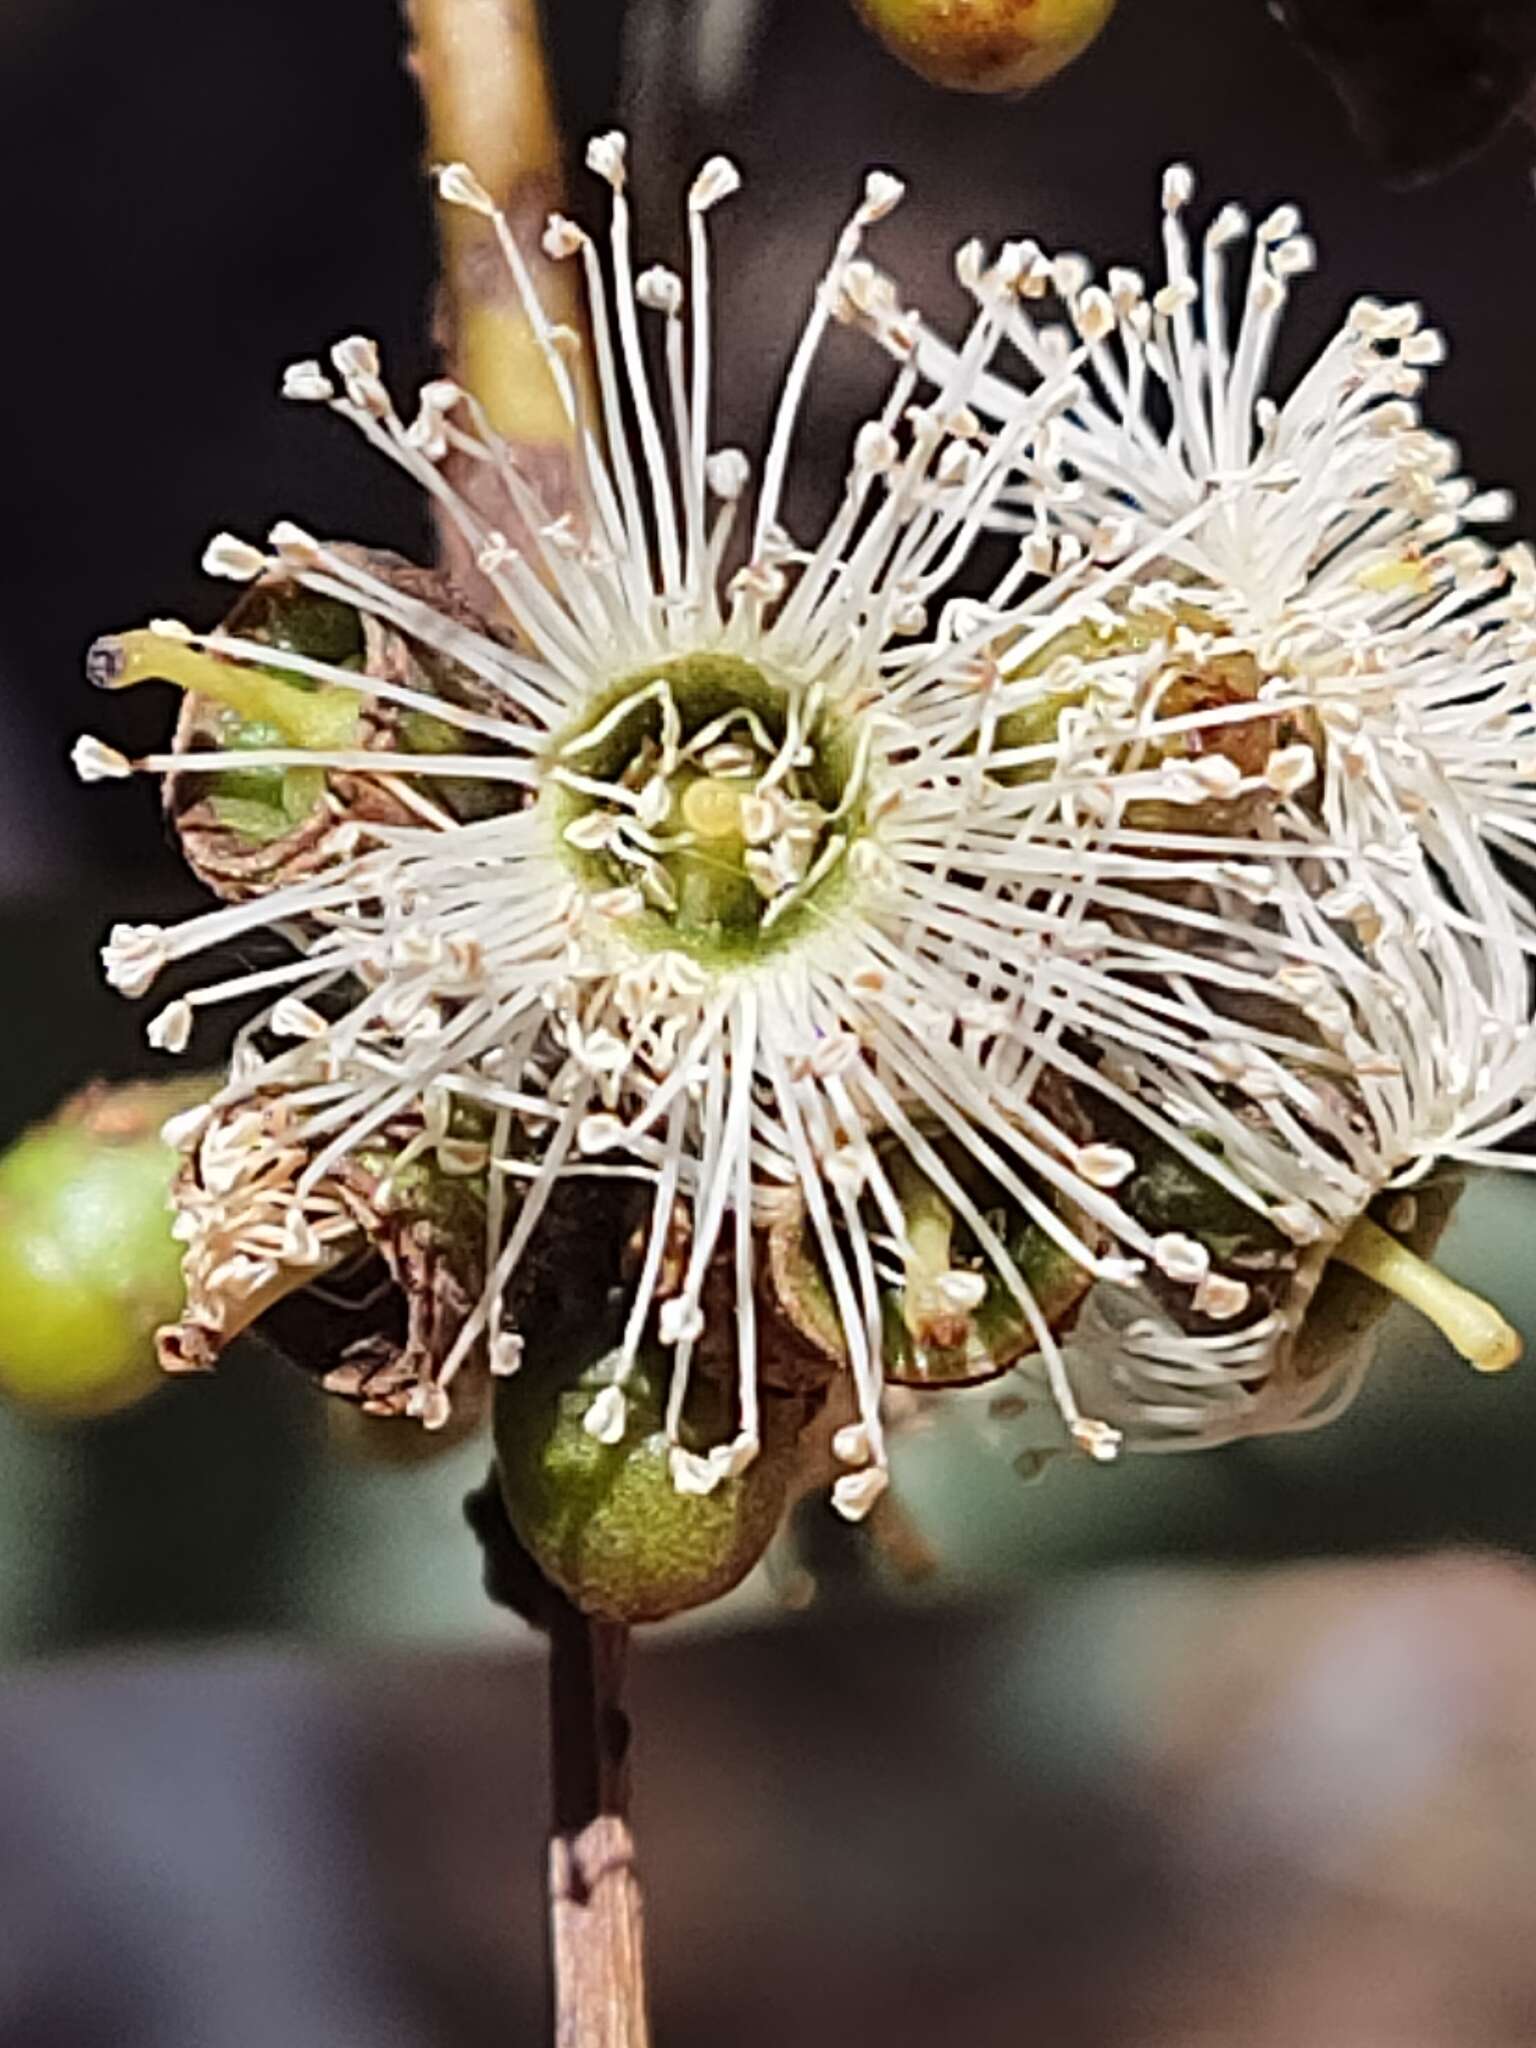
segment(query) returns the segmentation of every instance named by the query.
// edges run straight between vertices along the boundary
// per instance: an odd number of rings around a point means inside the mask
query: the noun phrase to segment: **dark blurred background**
[[[904,1448],[904,1488],[940,1570],[914,1595],[813,1520],[805,1537],[823,1597],[809,1617],[738,1638],[775,1604],[758,1583],[700,1641],[646,1655],[640,1690],[665,2040],[1206,2044],[1454,2048],[1535,2038],[1536,1598],[1525,1570],[1484,1554],[1536,1552],[1536,1387],[1475,1382],[1420,1330],[1395,1320],[1366,1399],[1327,1435],[1020,1484],[983,1418],[964,1406]],[[472,1650],[514,1634],[484,1603],[458,1503],[484,1451],[404,1468],[362,1453],[299,1382],[256,1353],[112,1421],[64,1428],[0,1413],[0,1651],[56,1658],[0,1686],[0,2042],[216,2047],[536,2039],[539,2023],[537,1680]],[[212,618],[222,600],[196,563],[213,529],[262,534],[275,517],[419,553],[429,544],[419,502],[338,423],[277,399],[280,367],[354,330],[376,335],[399,388],[423,377],[432,252],[415,111],[392,0],[10,0],[0,13],[0,163],[10,287],[0,343],[8,431],[0,478],[0,970],[7,993],[0,1140],[93,1072],[150,1071],[137,1011],[99,987],[93,949],[107,922],[192,901],[147,787],[80,789],[65,758],[82,728],[134,749],[164,733],[164,700],[90,698],[80,656],[96,632],[159,613]],[[1528,132],[1510,125],[1473,159],[1409,190],[1387,184],[1322,70],[1256,0],[1126,0],[1097,48],[1029,101],[983,102],[933,92],[879,51],[841,0],[589,0],[548,9],[569,136],[621,119],[631,129],[648,240],[670,254],[681,177],[716,147],[741,160],[749,188],[721,218],[722,438],[752,442],[827,246],[868,163],[900,169],[913,189],[879,251],[930,308],[958,312],[948,256],[964,235],[1018,233],[1151,267],[1161,165],[1190,158],[1210,199],[1301,200],[1322,246],[1322,273],[1297,291],[1282,360],[1299,361],[1359,291],[1423,298],[1454,344],[1428,406],[1478,474],[1536,504],[1536,216]],[[1532,1198],[1520,1187],[1473,1190],[1446,1260],[1536,1331]],[[836,337],[811,411],[799,512],[831,490],[868,363]],[[1430,0],[1342,0],[1334,16],[1378,33],[1384,96]],[[1418,63],[1402,109],[1422,167],[1462,117],[1450,68],[1441,114]],[[1472,1545],[1464,1559],[1231,1577],[1232,1566]],[[238,1642],[192,1666],[160,1652],[211,1637]],[[275,1645],[345,1648],[340,1667]]]

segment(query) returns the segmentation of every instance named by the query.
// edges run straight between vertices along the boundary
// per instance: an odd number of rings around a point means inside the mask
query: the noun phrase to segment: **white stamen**
[[[586,1434],[605,1446],[615,1446],[623,1440],[627,1422],[627,1400],[619,1385],[607,1385],[600,1389],[591,1402],[583,1418],[583,1428]]]
[[[208,574],[227,578],[237,582],[248,582],[262,575],[268,566],[268,559],[263,552],[233,534],[221,533],[214,536],[206,546],[201,565]]]
[[[863,1470],[844,1474],[835,1481],[832,1491],[833,1506],[844,1519],[855,1523],[863,1520],[889,1487],[889,1472],[883,1465],[872,1465]]]
[[[70,757],[75,773],[84,784],[129,778],[134,774],[133,764],[127,756],[92,735],[83,735],[74,742]]]

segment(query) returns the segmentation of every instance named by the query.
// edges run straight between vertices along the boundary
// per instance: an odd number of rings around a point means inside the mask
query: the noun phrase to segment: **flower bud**
[[[733,1434],[729,1394],[702,1376],[690,1388],[679,1459],[664,1427],[669,1365],[665,1353],[643,1352],[619,1389],[612,1383],[611,1356],[569,1372],[543,1360],[494,1385],[494,1423],[501,1493],[511,1526],[542,1572],[585,1612],[629,1623],[659,1620],[717,1599],[737,1584],[762,1557],[783,1515],[805,1403],[790,1396],[764,1394],[761,1449],[738,1470],[715,1471],[706,1447],[728,1444]]]
[[[1096,37],[1113,12],[1115,0],[855,0],[859,13],[888,49],[929,82],[952,89],[986,93],[1023,93],[1043,83],[1080,55]]]
[[[89,1416],[129,1405],[159,1383],[152,1333],[181,1310],[180,1250],[172,1236],[169,1192],[178,1157],[159,1134],[166,1119],[207,1096],[211,1082],[197,1077],[168,1084],[94,1085],[23,1136],[0,1161],[0,1391],[31,1410],[56,1417]]]

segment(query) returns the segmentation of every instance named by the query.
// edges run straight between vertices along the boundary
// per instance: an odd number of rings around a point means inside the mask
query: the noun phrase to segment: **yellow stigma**
[[[101,688],[122,689],[150,680],[165,681],[226,706],[246,722],[272,725],[296,748],[330,750],[353,743],[361,698],[346,687],[306,689],[254,668],[216,657],[177,635],[146,629],[137,629],[96,641],[87,660],[90,679]]]
[[[1479,1372],[1496,1373],[1515,1365],[1523,1351],[1522,1339],[1494,1306],[1453,1281],[1366,1217],[1361,1217],[1351,1228],[1333,1256],[1403,1299],[1434,1323],[1467,1361]]]
[[[704,776],[691,783],[683,793],[681,801],[682,818],[686,827],[704,839],[714,841],[740,840],[744,837],[741,814],[742,798],[746,785],[716,777]]]

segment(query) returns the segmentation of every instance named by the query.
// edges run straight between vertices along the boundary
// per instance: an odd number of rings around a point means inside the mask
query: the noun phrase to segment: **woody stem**
[[[550,1745],[553,1804],[548,1879],[556,2048],[650,2048],[644,1972],[642,1896],[629,1820],[629,1721],[621,1703],[628,1644],[627,1628],[595,1620],[561,1599],[548,1612]]]
[[[534,1587],[499,1514],[482,1500],[473,1515],[490,1557],[508,1581],[492,1591],[549,1633],[550,1760],[553,1806],[548,1875],[556,2048],[648,2048],[639,1886],[628,1819],[628,1721],[620,1704],[628,1631],[585,1616],[543,1583]],[[537,255],[543,221],[560,197],[560,146],[538,0],[405,0],[414,70],[426,120],[428,161],[464,161],[499,204],[526,250],[547,313],[571,326],[581,323],[569,276]],[[553,520],[574,503],[574,437],[487,221],[461,208],[440,208],[441,271],[435,327],[446,370],[476,398]],[[439,535],[443,564],[491,613],[498,604],[457,527],[445,522]],[[451,457],[445,473],[473,507],[487,489],[486,522],[505,526],[509,510],[482,467]]]

